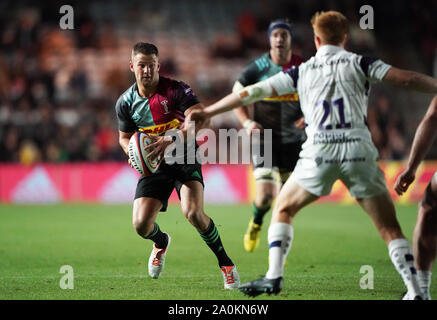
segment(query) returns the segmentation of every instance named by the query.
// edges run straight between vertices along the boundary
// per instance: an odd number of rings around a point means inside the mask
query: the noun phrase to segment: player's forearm
[[[420,73],[414,72],[409,72],[411,73],[410,78],[406,85],[408,87],[415,90],[428,93],[437,93],[437,80],[429,76]]]
[[[238,119],[241,124],[245,123],[245,121],[249,120],[249,116],[247,107],[246,106],[242,107],[238,107],[232,110]]]
[[[218,114],[226,112],[240,106],[245,106],[261,100],[265,98],[277,96],[277,93],[270,82],[274,81],[275,76],[270,78],[248,86],[235,93],[234,92],[228,95],[212,105],[204,109],[206,114],[211,117]]]
[[[410,154],[407,167],[412,171],[416,171],[421,162],[425,157],[434,141],[435,137],[437,133],[437,115],[431,115],[433,116],[426,117],[420,124],[416,132]]]
[[[429,93],[437,93],[437,80],[431,77],[424,74],[412,71],[406,70],[397,69],[392,67],[387,73],[384,79],[388,82],[392,84],[404,87],[410,89],[422,92]]]
[[[247,107],[238,107],[233,110],[233,111],[236,116],[241,124],[244,124],[249,118]],[[232,91],[233,93],[237,93],[243,89],[245,87],[238,81],[236,81],[233,86]]]
[[[127,155],[128,155],[128,151],[129,139],[125,138],[119,138],[119,143],[121,147],[125,153]]]
[[[217,102],[204,109],[205,113],[210,117],[214,116],[218,114],[226,112],[238,107],[242,106],[243,104],[238,94],[234,93],[231,93],[223,98]]]
[[[130,139],[135,132],[127,132],[119,131],[119,143],[121,147],[127,156],[129,153],[129,145]]]

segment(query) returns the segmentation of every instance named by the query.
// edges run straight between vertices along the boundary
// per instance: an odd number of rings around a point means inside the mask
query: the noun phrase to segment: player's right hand
[[[246,121],[243,125],[243,126],[246,130],[247,134],[250,136],[255,131],[253,130],[258,130],[262,131],[263,130],[263,126],[257,122],[253,120],[246,120]]]
[[[394,186],[394,189],[398,195],[401,195],[408,190],[409,187],[414,180],[415,178],[415,172],[407,169],[400,174],[397,179]]]
[[[135,168],[133,166],[130,158],[128,158],[128,164],[129,164],[131,168]]]

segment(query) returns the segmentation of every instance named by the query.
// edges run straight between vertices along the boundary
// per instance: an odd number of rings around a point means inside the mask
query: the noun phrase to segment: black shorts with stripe
[[[193,164],[175,164],[169,165],[165,163],[162,163],[157,171],[153,174],[149,176],[141,176],[137,184],[135,195],[135,199],[142,197],[148,197],[160,200],[164,204],[160,211],[165,212],[168,205],[168,200],[175,187],[180,200],[180,190],[183,184],[189,181],[199,181],[204,186],[201,164],[197,163]]]
[[[292,172],[299,158],[299,154],[301,150],[302,146],[302,142],[290,143],[280,143],[273,141],[271,146],[272,152],[271,156],[272,158],[272,167],[278,167],[280,172]],[[271,166],[267,166],[259,157],[253,156],[252,159],[253,165],[253,169],[260,168],[268,168]],[[264,151],[266,147],[264,144],[260,144],[260,153],[262,158],[266,158],[264,154]]]

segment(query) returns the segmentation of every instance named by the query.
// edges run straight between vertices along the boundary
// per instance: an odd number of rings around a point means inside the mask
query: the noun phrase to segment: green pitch
[[[179,206],[170,206],[168,212],[159,214],[157,221],[163,230],[171,234],[172,242],[168,252],[164,271],[160,279],[151,279],[147,274],[146,264],[151,250],[151,242],[138,237],[131,226],[131,206],[78,205],[26,206],[0,205],[0,299],[145,299],[218,300],[247,299],[241,292],[224,290],[222,276],[214,256],[195,230],[182,215]],[[285,270],[284,290],[277,296],[262,295],[255,299],[399,299],[405,290],[401,278],[394,269],[389,259],[386,246],[379,237],[369,218],[357,205],[347,206],[317,204],[304,209],[294,221],[295,237]],[[270,218],[269,212],[263,229],[260,247],[253,253],[244,252],[242,240],[250,215],[250,205],[244,206],[207,206],[206,211],[214,220],[219,230],[226,250],[238,267],[242,283],[253,280],[266,273],[268,263],[267,228]],[[398,206],[398,215],[404,232],[410,241],[416,218],[416,206]],[[60,271],[62,265],[72,266],[74,273],[74,289],[60,289],[60,281],[63,275]],[[374,289],[360,289],[360,279],[369,273],[359,273],[362,265],[372,266],[374,274]],[[433,275],[431,297],[437,297],[437,271]]]

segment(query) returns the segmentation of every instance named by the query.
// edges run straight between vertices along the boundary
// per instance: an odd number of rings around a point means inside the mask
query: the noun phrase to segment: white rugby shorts
[[[304,145],[300,154],[300,158],[290,178],[307,191],[317,196],[322,196],[329,195],[335,181],[339,179],[345,184],[353,198],[361,199],[376,196],[388,191],[383,171],[379,167],[377,162],[378,156],[378,151],[372,142],[366,139],[362,139],[358,141],[343,143],[321,144],[314,144]]]

